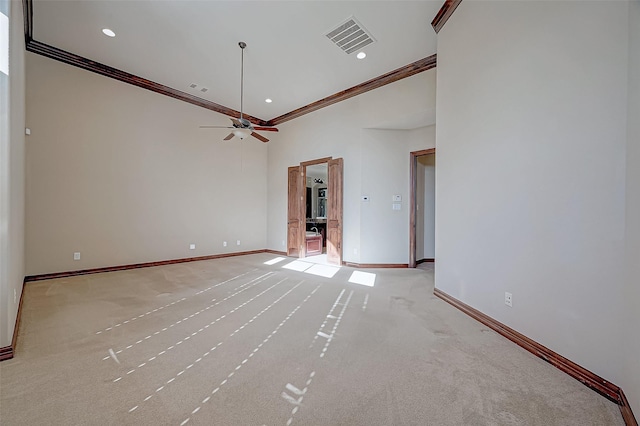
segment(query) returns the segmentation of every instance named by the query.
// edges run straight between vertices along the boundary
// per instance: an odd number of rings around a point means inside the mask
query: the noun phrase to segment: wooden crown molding
[[[537,342],[529,338],[459,300],[436,288],[434,291],[434,295],[455,307],[464,313],[488,327],[504,337],[547,362],[618,405],[627,426],[638,426],[626,396],[621,388]]]
[[[417,61],[370,80],[307,105],[268,121],[268,126],[274,126],[331,105],[337,103],[366,92],[436,67],[436,53],[430,56]]]
[[[463,0],[445,0],[445,2],[433,20],[431,24],[437,34],[443,28],[445,24],[462,1]]]
[[[235,118],[240,118],[240,112],[216,103],[140,77],[72,53],[33,39],[33,0],[23,0],[26,50],[74,66],[139,87],[161,94]],[[430,56],[375,78],[366,82],[342,91],[267,121],[259,118],[244,114],[244,118],[259,126],[274,126],[355,96],[435,67],[436,63],[436,54]]]
[[[240,118],[240,112],[224,106],[172,88],[114,68],[41,42],[31,39],[27,39],[26,50],[74,66],[142,88],[180,100],[207,109],[235,118]],[[266,121],[244,114],[244,117],[253,123],[262,126],[268,125]]]
[[[33,30],[33,7],[32,0],[22,0],[23,6],[24,22],[25,44],[28,44],[32,40]]]

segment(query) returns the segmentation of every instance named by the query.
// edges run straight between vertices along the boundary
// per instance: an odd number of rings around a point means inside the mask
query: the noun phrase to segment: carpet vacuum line
[[[160,334],[175,326],[187,321],[200,314],[224,302],[249,289],[254,287],[260,283],[265,281],[275,274],[271,272],[255,279],[238,288],[246,286],[253,283],[253,284],[238,291],[217,302],[210,305],[194,313],[189,316],[175,322],[164,328],[146,336],[127,346],[114,352],[111,347],[108,351],[109,355],[102,358],[103,361],[113,358],[117,362],[117,358],[114,358],[113,353],[117,355],[127,350],[148,340],[152,337]],[[211,300],[215,301],[216,299]]]
[[[106,328],[102,330],[95,332],[96,335],[98,335],[134,321],[140,318],[142,318],[158,311],[176,304],[217,287],[232,281],[248,274],[258,269],[254,269],[247,272],[207,288],[198,292],[191,296],[180,299],[142,314],[135,316],[130,319]]]
[[[153,361],[164,354],[185,342],[216,323],[231,314],[245,306],[247,304],[274,288],[283,282],[287,280],[287,278],[283,279],[242,304],[238,306],[228,313],[221,316],[211,322],[198,330],[186,336],[182,339],[170,346],[166,348],[150,358],[146,362],[142,362],[137,368],[130,369],[125,375],[129,375],[143,367],[149,362]],[[114,383],[119,381],[124,377],[121,376],[113,380]],[[120,362],[116,359],[118,363]]]
[[[166,386],[175,381],[179,377],[194,366],[196,364],[200,362],[224,343],[224,341],[221,341],[212,347],[193,362],[187,366],[170,379],[165,381],[163,385],[156,389],[155,392],[149,395],[139,404],[129,409],[129,413],[131,413],[137,409],[139,405],[151,399],[153,395],[163,390]],[[298,287],[305,281],[302,280],[257,314],[252,318],[229,335],[229,338],[234,336],[270,309]],[[304,300],[306,301],[320,286],[320,285]]]
[[[255,348],[249,354],[241,363],[236,366],[218,386],[211,391],[211,394],[204,398],[201,402],[201,404],[205,404],[210,400],[212,395],[216,394],[228,381],[239,370],[272,338],[280,329],[317,291],[322,286],[321,282],[315,289],[311,291],[299,305],[291,311],[267,337]],[[191,415],[196,414],[201,409],[202,405],[199,405],[191,411]],[[192,418],[188,417],[180,423],[180,426],[186,425]]]

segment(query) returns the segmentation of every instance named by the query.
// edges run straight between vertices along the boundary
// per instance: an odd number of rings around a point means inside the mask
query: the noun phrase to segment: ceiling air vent
[[[326,34],[327,39],[328,38],[345,52],[348,54],[358,51],[365,46],[366,46],[376,41],[371,35],[354,17],[351,17],[340,25]]]

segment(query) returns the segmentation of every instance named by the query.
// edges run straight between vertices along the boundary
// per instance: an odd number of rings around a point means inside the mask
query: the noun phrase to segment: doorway
[[[414,269],[418,263],[435,261],[435,148],[410,152],[410,202],[409,267]]]
[[[342,228],[343,206],[343,158],[334,159],[329,157],[303,162],[299,166],[288,167],[288,207],[287,230],[287,255],[301,258],[326,255],[327,263],[338,265],[342,265]]]

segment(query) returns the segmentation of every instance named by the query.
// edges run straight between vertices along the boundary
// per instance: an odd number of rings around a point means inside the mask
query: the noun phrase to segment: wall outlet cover
[[[505,305],[512,307],[512,300],[513,298],[511,293],[507,292],[505,292]]]
[[[79,252],[74,252],[73,257],[74,261],[75,259],[76,261],[81,259],[81,253]]]
[[[189,249],[191,250],[195,250],[196,246],[195,244],[190,244]]]

